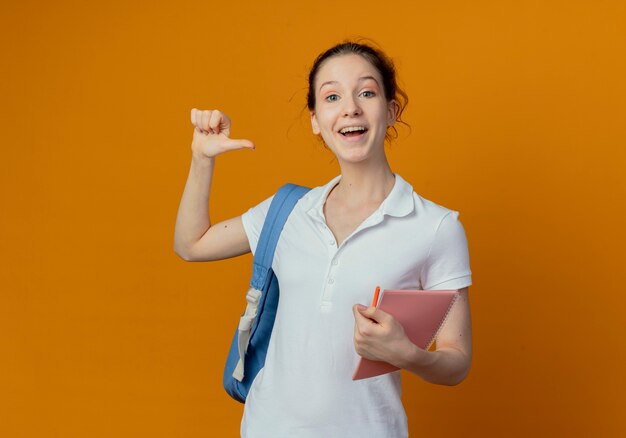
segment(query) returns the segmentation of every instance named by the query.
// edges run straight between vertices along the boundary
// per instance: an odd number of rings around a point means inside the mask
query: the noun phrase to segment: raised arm
[[[251,251],[240,216],[212,225],[209,216],[209,202],[212,178],[216,156],[227,151],[246,148],[254,150],[254,145],[251,141],[230,139],[230,119],[219,111],[191,109],[191,121],[194,126],[192,145],[192,159],[188,177],[178,210],[174,236],[174,251],[183,259],[189,261],[204,261],[219,260],[244,254]]]

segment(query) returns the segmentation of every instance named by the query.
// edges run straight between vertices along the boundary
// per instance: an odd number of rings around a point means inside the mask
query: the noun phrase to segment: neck
[[[344,199],[351,204],[359,204],[371,202],[381,203],[393,188],[395,181],[395,177],[386,159],[382,162],[375,163],[367,162],[347,165],[345,164],[341,165],[341,179],[338,185],[334,188],[335,195]]]

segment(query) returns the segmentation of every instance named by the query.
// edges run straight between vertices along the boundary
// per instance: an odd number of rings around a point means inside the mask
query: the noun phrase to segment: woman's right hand
[[[192,143],[192,152],[194,156],[205,158],[212,158],[227,151],[246,148],[251,149],[255,149],[254,145],[251,141],[244,139],[229,139],[231,121],[226,115],[217,110],[199,110],[194,107],[191,111],[191,121],[194,126],[194,131]]]

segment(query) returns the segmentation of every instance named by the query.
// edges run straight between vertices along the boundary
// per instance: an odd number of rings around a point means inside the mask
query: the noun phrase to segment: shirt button
[[[332,246],[336,245],[335,244],[335,241],[333,240],[329,240],[329,244]]]
[[[334,279],[333,278],[329,278],[328,282],[329,284],[333,284],[334,283]]]
[[[332,263],[333,267],[334,266],[338,265],[338,260],[333,260]]]

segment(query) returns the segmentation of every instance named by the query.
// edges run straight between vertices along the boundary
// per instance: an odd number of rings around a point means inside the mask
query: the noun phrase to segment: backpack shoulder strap
[[[268,273],[271,269],[275,250],[282,230],[291,212],[301,197],[311,189],[307,187],[292,184],[286,184],[278,190],[272,201],[261,232],[254,258],[252,279],[249,285],[258,290],[263,290],[268,278]]]
[[[309,189],[304,187],[291,184],[281,187],[273,199],[264,222],[254,258],[252,277],[246,298],[248,302],[246,309],[240,320],[237,337],[237,346],[238,360],[231,376],[240,382],[244,380],[244,360],[252,333],[252,329],[259,313],[259,308],[263,309],[265,300],[271,289],[270,284],[273,277],[271,268],[274,254],[281,232],[288,217],[298,201]],[[269,332],[265,335],[269,340]],[[274,293],[278,293],[277,288]]]

